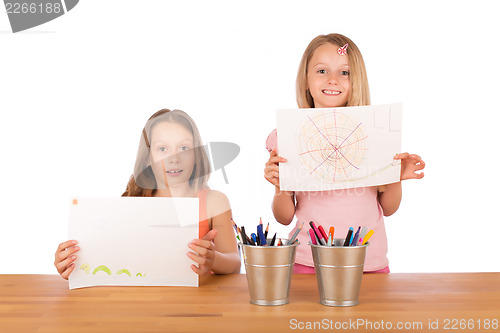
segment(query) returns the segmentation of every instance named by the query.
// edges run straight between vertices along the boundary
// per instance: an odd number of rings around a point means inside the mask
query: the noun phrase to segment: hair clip
[[[348,44],[347,42],[344,46],[338,48],[338,54],[341,55],[345,55],[347,54],[347,50]]]

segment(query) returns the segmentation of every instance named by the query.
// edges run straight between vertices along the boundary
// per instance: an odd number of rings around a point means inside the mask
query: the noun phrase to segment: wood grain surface
[[[48,333],[67,332],[313,332],[500,332],[498,325],[500,318],[500,273],[390,274],[364,274],[360,294],[360,304],[352,307],[329,307],[320,304],[315,274],[293,274],[289,304],[278,306],[261,306],[250,304],[246,275],[205,276],[201,278],[199,287],[97,287],[69,290],[67,282],[57,275],[0,275],[0,332],[44,332]]]

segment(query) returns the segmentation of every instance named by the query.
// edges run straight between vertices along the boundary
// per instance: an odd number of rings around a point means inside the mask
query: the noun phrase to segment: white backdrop
[[[264,164],[268,157],[264,144],[268,134],[275,126],[275,108],[295,108],[295,78],[300,58],[309,41],[319,34],[338,32],[350,37],[362,51],[367,68],[373,104],[403,102],[403,150],[421,155],[427,164],[423,181],[404,181],[402,203],[398,212],[385,220],[389,241],[390,269],[394,272],[437,272],[500,271],[497,240],[500,230],[497,190],[500,186],[496,170],[500,161],[495,149],[498,145],[498,85],[500,52],[496,34],[500,29],[493,5],[486,2],[418,2],[300,1],[206,1],[190,2],[155,0],[132,1],[116,0],[97,1],[82,0],[73,10],[58,19],[24,32],[12,34],[6,14],[0,12],[0,142],[1,146],[0,237],[0,273],[32,273],[57,274],[53,264],[55,250],[60,242],[66,240],[70,196],[120,196],[132,171],[141,130],[148,117],[161,108],[177,108],[188,112],[197,122],[205,142],[226,141],[237,143],[241,148],[240,156],[225,168],[230,182],[225,185],[220,169],[212,175],[211,186],[225,193],[232,204],[234,218],[239,224],[254,227],[261,215],[265,222],[274,220],[270,207],[274,188],[263,177]],[[285,236],[290,227],[281,227],[274,221],[271,229]]]

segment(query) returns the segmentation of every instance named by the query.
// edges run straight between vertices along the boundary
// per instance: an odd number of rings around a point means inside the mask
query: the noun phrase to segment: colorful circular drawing
[[[363,162],[368,148],[368,138],[363,129],[362,123],[356,122],[346,114],[335,109],[331,111],[321,110],[318,114],[308,119],[299,131],[297,138],[297,143],[301,164],[308,172],[320,180],[326,183],[336,183],[345,181],[349,181],[350,176],[359,169]]]

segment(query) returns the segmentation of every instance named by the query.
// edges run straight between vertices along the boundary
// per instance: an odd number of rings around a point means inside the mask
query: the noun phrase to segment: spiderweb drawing
[[[363,129],[362,123],[356,122],[344,113],[333,110],[329,112],[322,111],[322,112],[312,117],[308,116],[308,119],[299,131],[297,138],[297,145],[301,164],[308,172],[325,183],[335,183],[344,181],[348,181],[351,175],[360,169],[368,149],[368,137]]]

